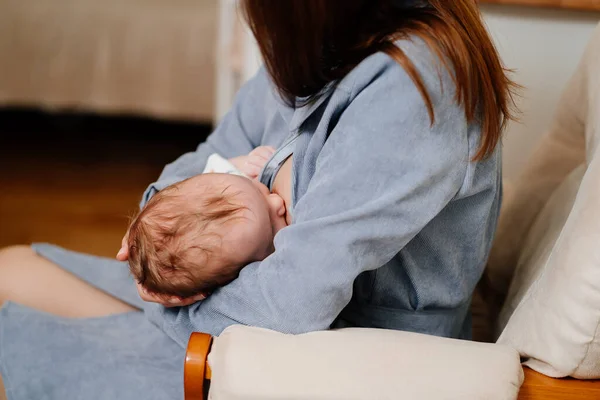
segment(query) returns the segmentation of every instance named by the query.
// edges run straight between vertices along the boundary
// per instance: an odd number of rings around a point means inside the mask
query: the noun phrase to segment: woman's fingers
[[[207,295],[201,294],[186,298],[182,298],[175,296],[168,296],[158,295],[148,292],[143,286],[136,282],[136,287],[141,299],[147,302],[152,302],[160,304],[167,308],[174,307],[181,307],[190,305],[205,299]]]
[[[166,307],[179,307],[188,306],[205,299],[205,295],[199,295],[192,297],[183,299],[175,297],[170,298],[167,304],[162,303]]]
[[[123,262],[128,260],[128,250],[125,246],[125,248],[122,247],[118,252],[116,256],[116,259],[119,261],[123,261]]]
[[[127,233],[123,238],[121,243],[121,247],[116,256],[116,259],[120,261],[127,261],[129,255],[127,241]]]
[[[149,292],[141,285],[136,281],[136,286],[139,295],[141,299],[147,302],[152,302],[161,304],[166,307],[170,307],[175,306],[167,299]]]
[[[148,292],[137,282],[136,283],[136,287],[139,295],[142,300],[149,302],[157,302],[153,295],[152,295]]]

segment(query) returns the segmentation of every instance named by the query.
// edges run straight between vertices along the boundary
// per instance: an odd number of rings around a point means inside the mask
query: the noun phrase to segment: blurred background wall
[[[570,11],[562,9],[552,9],[528,7],[495,5],[481,5],[483,13],[505,63],[508,67],[516,70],[515,77],[518,83],[524,86],[523,95],[519,102],[522,112],[522,123],[511,123],[505,139],[504,164],[505,176],[511,179],[517,175],[537,142],[549,126],[561,92],[576,66],[593,31],[600,20],[600,13],[588,11]]]

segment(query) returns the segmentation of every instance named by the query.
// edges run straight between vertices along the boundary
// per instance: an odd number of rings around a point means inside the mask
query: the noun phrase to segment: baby
[[[274,150],[261,146],[246,156],[226,160],[216,154],[211,156],[204,173],[167,187],[152,197],[131,223],[126,238],[129,255],[130,270],[141,286],[150,293],[165,297],[187,298],[201,294],[205,295],[235,279],[243,267],[250,262],[261,261],[274,251],[273,239],[276,233],[286,225],[285,217],[286,211],[284,201],[280,196],[270,193],[267,187],[255,179]]]

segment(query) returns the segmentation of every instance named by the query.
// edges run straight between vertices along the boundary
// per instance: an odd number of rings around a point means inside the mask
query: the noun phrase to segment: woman
[[[287,198],[293,223],[275,237],[276,252],[263,261],[245,266],[239,278],[201,302],[163,305],[141,301],[125,266],[119,262],[74,253],[46,245],[5,249],[0,257],[0,301],[6,302],[0,313],[0,370],[9,399],[126,398],[164,399],[181,397],[182,359],[189,334],[194,330],[217,334],[229,325],[241,323],[293,333],[347,326],[379,327],[466,338],[470,335],[469,307],[471,295],[484,267],[496,225],[501,195],[501,158],[499,142],[504,124],[510,118],[511,86],[482,22],[474,0],[430,1],[372,0],[248,0],[241,2],[265,60],[265,68],[241,90],[232,110],[204,145],[167,166],[158,181],[148,188],[143,203],[163,187],[201,172],[208,155],[215,152],[229,158],[245,154],[261,144],[290,149],[264,169],[269,182]],[[118,257],[127,259],[126,249]],[[157,300],[142,292],[146,300]]]

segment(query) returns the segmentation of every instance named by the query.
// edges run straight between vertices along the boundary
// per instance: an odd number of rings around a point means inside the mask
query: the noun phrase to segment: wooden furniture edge
[[[565,378],[561,379],[551,378],[525,367],[524,366],[525,379],[519,394],[518,400],[557,400],[561,399],[594,400],[600,399],[600,381],[584,380],[578,380],[571,378]]]
[[[212,373],[207,361],[208,355],[212,345],[213,337],[205,333],[194,332],[190,337],[187,348],[184,369],[184,396],[185,400],[205,400],[205,395],[207,391],[207,382],[211,379]]]

